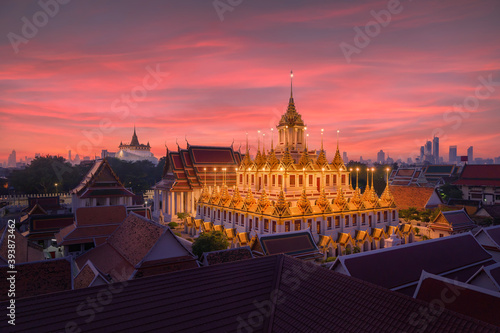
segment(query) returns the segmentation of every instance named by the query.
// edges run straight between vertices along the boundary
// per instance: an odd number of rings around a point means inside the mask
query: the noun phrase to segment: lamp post
[[[360,168],[358,166],[356,169],[356,189],[358,188],[359,180],[359,172]]]
[[[389,174],[390,168],[387,167],[386,170],[386,185],[388,188],[389,184]]]
[[[56,183],[54,184],[56,189],[56,194],[58,191],[58,183]]]

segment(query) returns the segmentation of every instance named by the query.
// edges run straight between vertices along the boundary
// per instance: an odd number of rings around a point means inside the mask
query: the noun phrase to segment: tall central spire
[[[290,73],[291,81],[291,94],[290,99],[293,100],[293,72],[292,69]]]

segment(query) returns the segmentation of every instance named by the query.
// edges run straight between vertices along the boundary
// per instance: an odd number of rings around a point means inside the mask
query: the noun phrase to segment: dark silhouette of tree
[[[214,251],[227,249],[229,247],[229,243],[225,236],[224,236],[222,232],[218,231],[213,231],[211,232],[206,232],[201,234],[194,242],[192,246],[192,252],[199,257],[205,252],[209,252]]]

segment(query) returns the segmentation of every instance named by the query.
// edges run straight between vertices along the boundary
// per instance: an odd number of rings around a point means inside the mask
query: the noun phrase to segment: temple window
[[[388,212],[386,211],[384,211],[384,222],[387,222],[388,218]]]
[[[313,175],[309,175],[309,186],[313,186]]]
[[[316,230],[317,234],[320,234],[321,232],[321,221],[317,221],[316,226]]]
[[[255,230],[258,230],[259,228],[259,220],[257,217],[255,220]]]
[[[266,175],[264,175],[264,185],[267,185],[268,176]]]
[[[294,225],[295,229],[293,230],[301,230],[301,220],[296,220],[295,223],[295,227]]]
[[[303,184],[303,176],[301,175],[300,174],[298,178],[299,180],[299,185],[302,186]]]
[[[357,218],[358,216],[357,215],[353,215],[353,226],[357,226]]]
[[[249,224],[249,231],[253,230],[252,229],[252,219],[250,219],[248,220]]]
[[[252,174],[251,178],[251,182],[253,186],[255,182],[255,175]]]
[[[290,221],[286,221],[285,224],[285,232],[289,232],[290,230]]]
[[[330,175],[326,175],[326,186],[329,186],[330,184]]]
[[[362,225],[365,225],[366,223],[366,215],[364,214],[362,214],[361,218],[362,216]]]
[[[335,228],[340,228],[340,216],[335,216]]]
[[[275,186],[276,184],[276,175],[273,175],[272,178],[272,185]]]
[[[295,186],[295,175],[290,175],[290,186]]]
[[[396,212],[394,209],[392,212],[392,219],[393,221],[396,220]]]
[[[330,230],[332,229],[332,217],[330,216],[331,217],[327,217],[327,229]]]
[[[276,221],[272,221],[272,232],[275,233],[276,232],[276,228],[277,222]]]
[[[345,221],[345,227],[349,227],[349,216],[347,215],[344,217]]]
[[[307,224],[308,222],[308,227],[312,232],[312,219],[308,219]]]
[[[343,185],[347,184],[346,183],[346,176],[344,175],[341,176],[342,184]]]
[[[239,179],[240,184],[243,184],[243,175],[242,174],[238,175],[240,176]]]
[[[333,175],[333,184],[336,184],[337,182],[337,175]]]
[[[264,231],[268,232],[269,230],[269,221],[268,219],[264,219]]]
[[[282,184],[282,175],[278,175],[278,186],[281,186]]]

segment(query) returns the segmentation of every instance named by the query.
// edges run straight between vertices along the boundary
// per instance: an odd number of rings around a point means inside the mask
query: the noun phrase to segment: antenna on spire
[[[292,69],[290,73],[291,81],[291,98],[293,98],[293,73]]]
[[[339,132],[341,131],[337,130],[337,151],[339,148]]]
[[[258,151],[260,151],[260,132],[262,131],[258,130]]]

